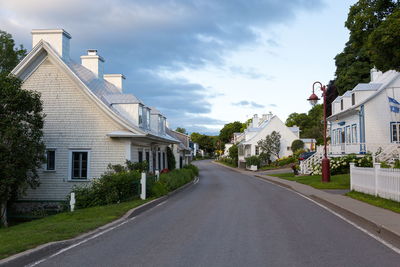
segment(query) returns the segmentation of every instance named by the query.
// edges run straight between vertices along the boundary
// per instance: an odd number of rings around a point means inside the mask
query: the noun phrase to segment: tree
[[[174,170],[176,167],[176,162],[175,157],[170,147],[167,147],[167,165],[169,169],[170,170]]]
[[[376,64],[369,55],[374,53],[372,51],[368,51],[367,44],[369,37],[389,15],[399,8],[399,2],[390,0],[360,0],[350,8],[348,17],[345,23],[346,28],[350,31],[349,39],[343,51],[335,57],[336,69],[336,74],[335,84],[339,93],[342,94],[347,91],[353,89],[359,82],[369,82],[370,76],[370,69]]]
[[[384,21],[369,35],[366,46],[367,46],[367,51],[374,65],[381,71],[394,70],[400,71],[400,51],[399,47],[400,41],[400,10],[399,10],[388,16],[386,20]]]
[[[233,133],[237,132],[241,132],[241,130],[246,126],[242,123],[238,121],[234,121],[236,122],[225,124],[224,126],[220,131],[219,136],[220,140],[225,143],[229,143],[231,140],[233,136]]]
[[[44,115],[42,112],[42,104],[38,93],[21,89],[21,81],[15,77],[4,74],[0,74],[0,167],[0,190],[1,216],[3,225],[7,226],[7,215],[6,211],[8,201],[23,193],[27,186],[34,188],[39,185],[39,179],[36,169],[41,167],[44,157],[44,151],[45,147],[42,141],[43,132],[42,131]]]
[[[12,35],[4,31],[0,30],[0,73],[7,74],[11,72],[12,70],[20,61],[26,55],[26,51],[21,44],[19,48],[15,48],[15,44],[13,38],[12,40]]]
[[[298,139],[296,140],[294,140],[291,145],[291,148],[292,152],[295,152],[301,149],[304,149],[304,142],[302,140]]]
[[[309,111],[308,114],[304,113],[293,113],[289,115],[287,120],[285,124],[289,127],[296,126],[300,127],[301,132],[300,135],[301,138],[315,138],[320,145],[323,141],[323,132],[324,130],[322,121],[323,119],[323,104],[313,106]]]
[[[186,129],[181,127],[177,127],[175,131],[183,134],[187,134],[187,133]]]
[[[216,146],[217,136],[212,136],[204,135],[199,133],[193,132],[191,135],[191,137],[192,141],[199,144],[200,149],[202,149],[206,151],[208,153],[213,153],[216,148]]]
[[[235,144],[231,146],[228,151],[229,152],[229,156],[231,159],[236,161],[237,163],[238,159],[238,146]]]
[[[273,131],[269,136],[268,134],[264,140],[262,140],[258,141],[258,145],[261,151],[267,155],[271,155],[274,156],[279,159],[280,145],[281,144],[280,142],[281,136],[279,132]]]

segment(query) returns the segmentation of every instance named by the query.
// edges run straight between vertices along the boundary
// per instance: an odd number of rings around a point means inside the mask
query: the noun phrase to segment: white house
[[[137,162],[147,160],[150,165],[150,170],[159,170],[167,167],[166,158],[166,146],[179,142],[166,133],[166,118],[154,108],[150,108],[133,95],[124,93],[124,76],[120,74],[103,74],[105,60],[93,48],[85,55],[81,56],[81,63],[74,62],[69,56],[71,35],[61,28],[53,30],[32,30],[33,48],[29,53],[11,73],[23,80],[22,89],[40,92],[43,103],[43,109],[46,116],[44,126],[44,141],[47,148],[47,162],[39,172],[41,185],[35,190],[28,190],[25,200],[57,201],[64,200],[74,185],[79,185],[90,182],[92,178],[98,177],[107,170],[107,164],[124,164],[126,160]]]
[[[280,150],[279,157],[283,157],[287,156],[292,155],[291,146],[293,141],[299,138],[300,129],[297,127],[287,127],[277,116],[271,114],[263,114],[260,119],[257,114],[253,116],[252,122],[246,130],[241,134],[234,134],[234,141],[239,141],[238,146],[239,162],[238,166],[243,167],[245,163],[245,158],[256,155],[259,155],[261,152],[258,146],[258,142],[264,139],[274,131],[278,132],[281,136],[280,145]]]
[[[400,141],[400,73],[392,70],[384,73],[371,69],[371,83],[360,83],[353,89],[338,97],[332,104],[332,115],[327,119],[330,123],[330,131],[331,141],[329,155],[334,156],[353,153],[358,154],[364,154],[368,152],[375,153],[381,151],[386,154],[392,150],[397,148]]]

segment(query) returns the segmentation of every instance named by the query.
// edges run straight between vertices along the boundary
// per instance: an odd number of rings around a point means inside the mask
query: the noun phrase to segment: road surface
[[[241,174],[207,161],[201,161],[196,163],[200,168],[200,181],[194,185],[168,199],[165,203],[145,212],[126,224],[44,261],[36,266],[197,266],[374,266],[400,266],[400,256],[379,242],[312,202],[294,193],[259,179]]]

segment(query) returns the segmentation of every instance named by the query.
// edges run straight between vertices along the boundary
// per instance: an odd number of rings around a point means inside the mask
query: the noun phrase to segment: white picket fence
[[[377,196],[388,199],[394,200],[400,202],[400,169],[385,168],[381,168],[379,163],[375,163],[373,168],[360,167],[356,167],[354,163],[350,163],[350,189],[356,191]]]

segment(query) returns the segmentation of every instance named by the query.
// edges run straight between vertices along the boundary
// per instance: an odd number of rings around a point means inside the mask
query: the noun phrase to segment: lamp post
[[[322,160],[322,182],[330,182],[330,162],[327,156],[327,128],[326,107],[326,94],[327,88],[319,82],[318,81],[313,83],[312,89],[312,93],[308,100],[311,104],[311,105],[315,106],[318,102],[320,100],[319,98],[315,93],[314,87],[318,84],[320,87],[321,92],[322,90],[323,102],[324,125],[324,131],[323,135],[324,139],[324,156]]]

